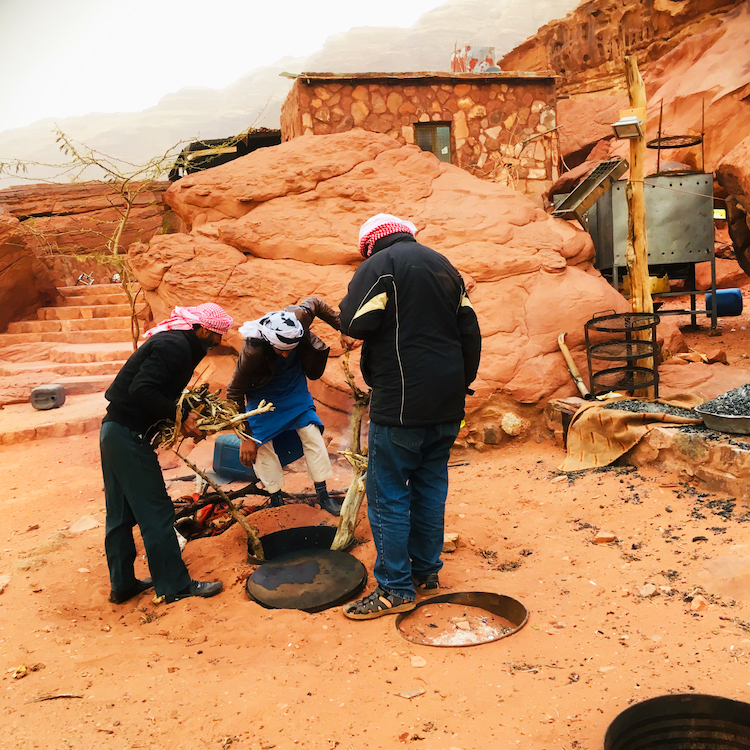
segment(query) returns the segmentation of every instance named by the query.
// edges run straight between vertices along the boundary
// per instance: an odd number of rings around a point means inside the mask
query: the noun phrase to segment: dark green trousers
[[[106,503],[105,549],[109,569],[112,593],[119,594],[126,592],[135,586],[134,562],[137,555],[132,529],[136,524],[140,527],[156,596],[175,594],[190,585],[190,577],[182,558],[174,528],[175,514],[172,501],[167,493],[162,473],[154,451],[141,435],[115,422],[103,422],[100,432],[100,447]]]

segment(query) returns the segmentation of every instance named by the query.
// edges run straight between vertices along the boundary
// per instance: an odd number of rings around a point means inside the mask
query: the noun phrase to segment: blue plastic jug
[[[743,297],[740,289],[721,289],[716,292],[717,303],[716,312],[718,317],[726,317],[739,316],[743,310]],[[707,311],[713,310],[713,294],[709,292],[705,296],[705,306]]]

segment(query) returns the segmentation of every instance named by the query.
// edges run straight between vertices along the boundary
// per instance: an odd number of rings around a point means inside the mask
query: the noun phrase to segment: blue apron
[[[323,424],[316,412],[312,397],[309,392],[301,361],[295,348],[287,358],[277,357],[275,374],[268,383],[247,393],[246,402],[248,412],[256,408],[262,399],[273,403],[275,410],[249,417],[248,421],[254,437],[262,443],[279,438],[279,442],[285,446],[283,452],[292,455],[298,454],[293,460],[302,456],[302,445],[295,430],[315,423],[323,432]]]

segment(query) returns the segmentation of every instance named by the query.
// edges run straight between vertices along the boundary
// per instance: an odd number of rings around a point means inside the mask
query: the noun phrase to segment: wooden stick
[[[176,455],[180,458],[197,474],[203,478],[220,496],[227,506],[230,514],[243,529],[248,537],[250,552],[254,557],[260,560],[265,560],[262,544],[257,531],[239,511],[227,494],[188,458],[175,450]]]
[[[177,520],[191,516],[205,506],[223,502],[223,498],[217,493],[206,493],[197,500],[183,503],[176,506],[176,516]],[[226,493],[230,499],[242,498],[252,494],[266,499],[270,498],[270,493],[254,484],[251,484],[243,488]],[[313,492],[301,492],[299,493],[282,493],[282,498],[289,498],[293,500],[299,500],[307,504],[312,505],[318,496]],[[348,490],[329,490],[329,495],[333,497],[340,497],[345,495]],[[179,499],[173,502],[178,503]]]
[[[370,392],[365,393],[357,387],[349,368],[349,359],[350,349],[345,349],[342,364],[346,380],[352,390],[355,400],[350,425],[350,438],[349,449],[342,453],[351,464],[353,471],[352,481],[343,502],[337,531],[331,546],[332,550],[344,549],[351,544],[358,521],[359,511],[364,498],[366,486],[365,475],[367,466],[366,449],[361,451],[361,422],[370,400]]]
[[[51,700],[62,699],[82,698],[82,694],[62,693],[57,694],[45,695],[26,701],[27,704],[29,704]]]

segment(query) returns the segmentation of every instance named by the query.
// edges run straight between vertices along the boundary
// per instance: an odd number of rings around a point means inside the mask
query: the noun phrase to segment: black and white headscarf
[[[262,338],[275,348],[283,351],[294,349],[298,344],[304,333],[304,328],[294,314],[284,311],[270,312],[256,321],[246,321],[239,329],[240,334],[245,338]]]

